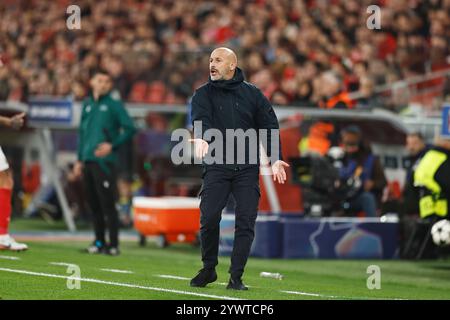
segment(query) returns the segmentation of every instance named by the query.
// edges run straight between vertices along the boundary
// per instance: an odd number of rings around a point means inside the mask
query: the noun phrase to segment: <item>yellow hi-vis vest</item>
[[[447,199],[441,197],[441,188],[434,178],[435,175],[440,166],[447,160],[447,154],[435,150],[429,150],[420,161],[414,173],[414,186],[425,188],[426,192],[422,194],[419,202],[420,215],[422,219],[434,214],[444,217],[448,214]]]

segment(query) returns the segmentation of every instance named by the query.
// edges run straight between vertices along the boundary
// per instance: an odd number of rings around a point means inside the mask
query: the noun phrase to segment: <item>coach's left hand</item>
[[[96,150],[95,151],[95,156],[100,158],[108,156],[111,153],[112,149],[112,144],[110,143],[106,143],[106,142],[98,145]]]
[[[279,160],[278,160],[272,165],[272,169],[273,177],[274,181],[278,181],[278,183],[283,184],[286,180],[286,174],[284,166],[285,167],[289,167],[289,163],[288,165],[286,162]]]

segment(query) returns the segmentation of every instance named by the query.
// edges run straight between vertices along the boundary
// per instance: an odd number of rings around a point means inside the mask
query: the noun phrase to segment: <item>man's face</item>
[[[224,50],[218,49],[213,51],[210,57],[210,65],[209,63],[210,70],[210,74],[211,80],[215,81],[220,80],[227,80],[233,77],[236,65],[228,52]]]
[[[360,138],[357,134],[349,133],[343,133],[342,136],[342,142],[344,151],[348,154],[353,154],[359,151],[359,142]]]
[[[425,147],[425,145],[423,141],[418,137],[414,135],[409,135],[411,136],[407,136],[406,141],[406,149],[409,154],[413,156],[414,156],[420,153]]]
[[[109,76],[105,74],[98,73],[91,79],[90,84],[94,92],[99,95],[103,95],[110,91],[111,87],[111,80]]]

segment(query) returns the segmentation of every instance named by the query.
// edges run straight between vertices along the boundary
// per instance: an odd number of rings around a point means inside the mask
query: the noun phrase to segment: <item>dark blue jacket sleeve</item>
[[[274,133],[274,136],[278,136],[279,142],[279,154],[278,159],[273,159],[272,163],[277,160],[282,160],[281,143],[279,125],[278,120],[272,106],[270,102],[263,94],[259,89],[255,88],[256,90],[257,100],[256,98],[257,103],[256,122],[259,129],[267,129],[267,148],[266,152],[269,158],[271,158],[272,142],[272,133]],[[278,135],[275,135],[274,129],[277,131]]]
[[[209,129],[211,128],[212,124],[212,107],[210,104],[207,94],[205,90],[197,90],[194,94],[192,98],[191,105],[191,112],[192,124],[194,127],[194,138],[203,138],[203,134]],[[201,121],[202,132],[200,134],[199,130],[195,130],[195,121]]]

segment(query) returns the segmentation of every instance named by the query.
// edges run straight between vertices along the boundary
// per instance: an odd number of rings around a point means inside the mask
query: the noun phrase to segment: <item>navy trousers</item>
[[[214,268],[218,263],[218,255],[220,224],[222,210],[226,206],[229,195],[232,194],[235,200],[236,205],[235,212],[235,225],[234,244],[231,259],[231,265],[229,271],[232,278],[240,278],[243,274],[245,266],[247,262],[254,236],[254,230],[257,214],[260,195],[259,180],[259,166],[248,167],[243,169],[236,168],[234,170],[217,166],[204,166],[203,183],[200,194],[201,200],[200,207],[201,213],[200,222],[201,226],[200,231],[201,251],[204,268]]]

